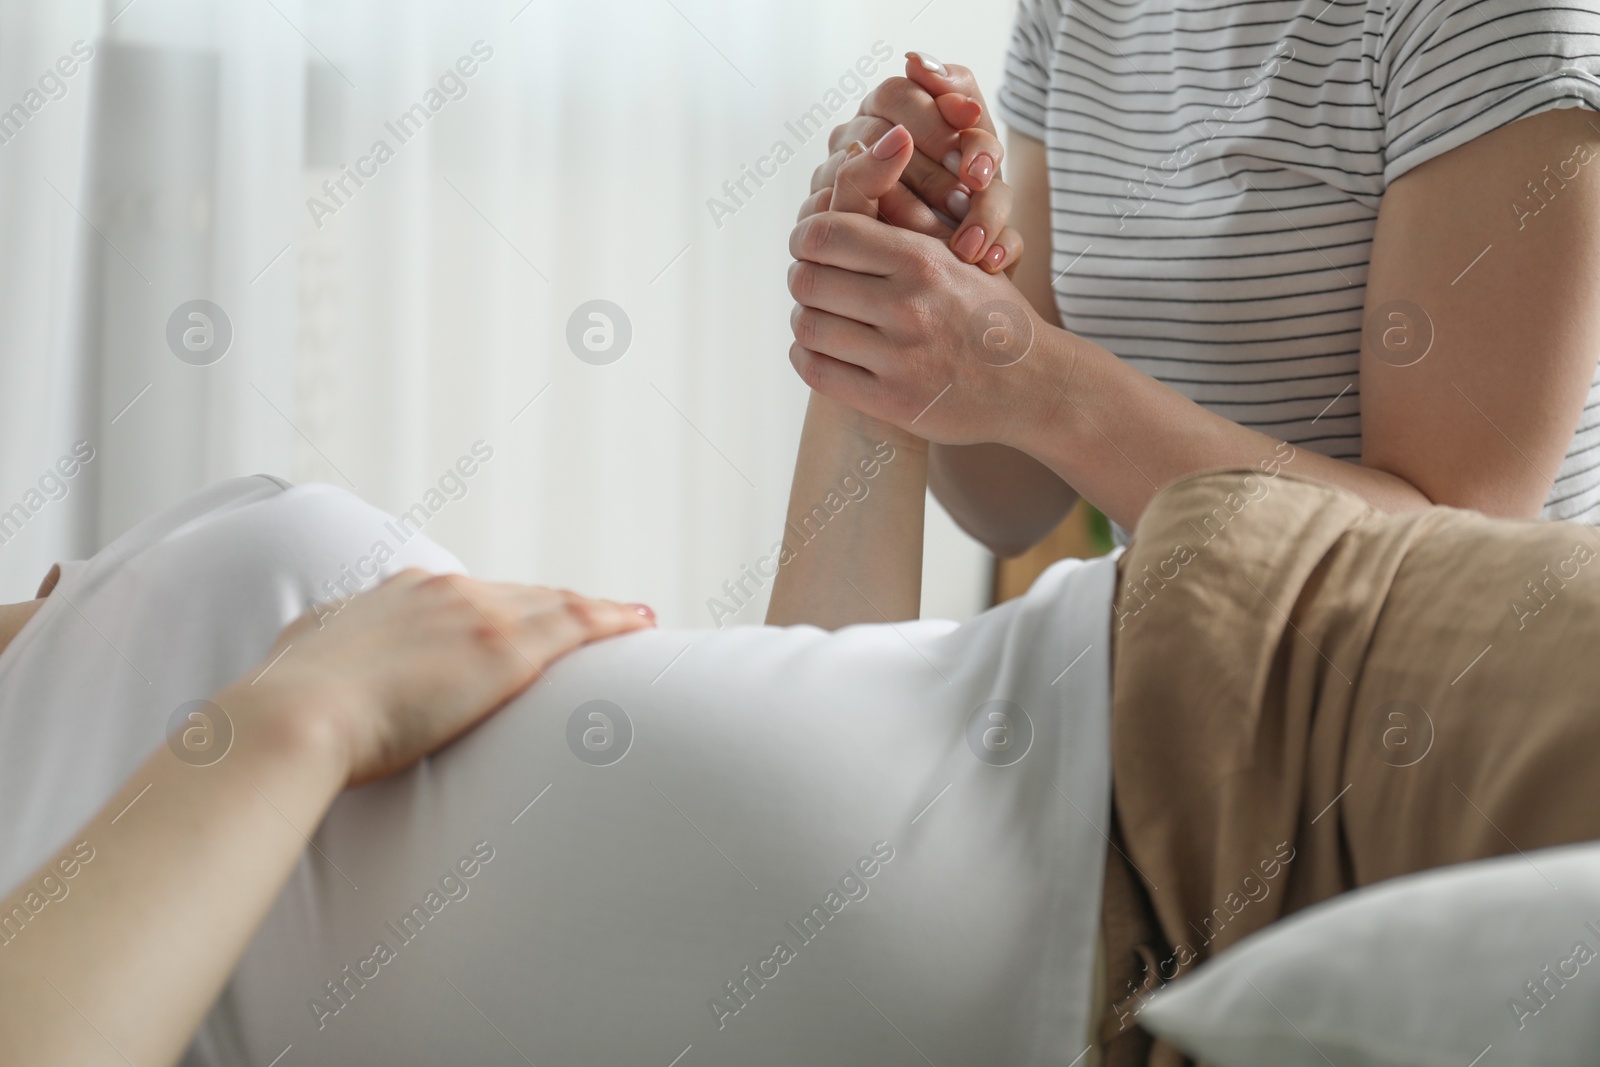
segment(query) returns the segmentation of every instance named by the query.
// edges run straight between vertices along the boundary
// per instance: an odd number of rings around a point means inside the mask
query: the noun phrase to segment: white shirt
[[[7,892],[86,824],[156,746],[165,743],[176,708],[214,695],[262,661],[284,626],[317,603],[335,600],[341,582],[353,590],[409,566],[460,572],[456,558],[358,499],[330,486],[292,487],[264,476],[218,482],[133,528],[84,564],[67,564],[49,596],[0,657],[0,889]]]
[[[1005,1062],[1070,1067],[1085,1051],[1109,807],[1109,628],[1115,560],[1057,563],[1026,594],[962,625],[934,620],[824,632],[812,627],[643,632],[583,647],[555,663],[535,686],[455,743],[397,776],[340,794],[194,1041],[184,1063],[206,1067],[484,1062],[667,1063],[691,1046],[695,1065],[921,1063],[920,1048],[944,1064]],[[211,486],[136,528],[64,578],[0,659],[0,883],[10,888],[79,833],[90,848],[120,830],[94,813],[173,728],[173,710],[213,694],[262,662],[282,627],[348,573],[352,589],[404,566],[460,570],[451,555],[340,490],[250,477]]]
[[[1047,144],[1051,186],[1053,274],[1061,323],[1226,419],[1323,454],[1354,462],[1362,456],[1358,369],[1368,268],[1380,201],[1387,186],[1414,167],[1509,123],[1556,107],[1600,108],[1600,5],[1581,0],[1021,0],[998,105],[1009,125]],[[1600,521],[1600,379],[1597,374],[1544,512],[1548,518]],[[1600,154],[1578,149],[1549,160],[1554,177],[1530,172],[1528,188],[1507,188],[1505,202],[1532,239],[1557,216],[1538,211],[1570,181],[1594,181]],[[1461,286],[1474,282],[1464,261]]]

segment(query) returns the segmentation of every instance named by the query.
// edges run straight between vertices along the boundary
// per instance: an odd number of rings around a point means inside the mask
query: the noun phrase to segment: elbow
[[[1010,530],[1003,534],[996,531],[989,531],[986,536],[967,531],[997,558],[1008,560],[1020,557],[1040,543],[1044,535],[1030,539],[1016,536]]]
[[[1046,524],[996,521],[994,516],[982,516],[988,521],[978,521],[975,516],[963,515],[947,507],[946,511],[961,530],[998,558],[1008,560],[1022,556],[1040,544],[1055,528],[1058,523],[1052,522]]]
[[[1430,477],[1428,472],[1416,472],[1405,469],[1402,465],[1367,462],[1362,465],[1390,480],[1389,490],[1375,501],[1386,511],[1398,513],[1440,506],[1475,511],[1490,517],[1517,520],[1537,520],[1543,517],[1548,478],[1542,483],[1519,471],[1502,477],[1466,476],[1460,472],[1452,472],[1454,477]]]

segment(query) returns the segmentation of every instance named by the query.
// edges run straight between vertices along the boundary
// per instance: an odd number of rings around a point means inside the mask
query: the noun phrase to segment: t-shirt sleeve
[[[1570,106],[1600,110],[1600,6],[1588,0],[1394,0],[1384,18],[1375,79],[1385,123],[1385,183],[1391,182],[1421,164],[1507,124],[1544,111]]]
[[[1010,127],[1042,141],[1046,138],[1048,93],[1058,30],[1061,19],[1060,0],[1019,0],[998,97],[997,111]]]

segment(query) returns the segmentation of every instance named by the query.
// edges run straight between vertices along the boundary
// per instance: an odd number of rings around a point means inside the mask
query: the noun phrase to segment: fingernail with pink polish
[[[986,262],[991,269],[998,269],[1004,261],[1006,254],[1005,249],[1001,244],[996,244],[990,250],[988,254],[984,257]]]
[[[889,159],[904,149],[911,141],[911,136],[906,128],[902,125],[896,125],[882,136],[872,149],[873,156],[881,161]]]
[[[947,73],[942,63],[930,55],[922,52],[913,51],[907,53],[907,57],[914,59],[927,71],[943,76]]]
[[[946,169],[952,174],[959,175],[961,159],[961,152],[958,150],[952,150],[943,157],[942,162]]]
[[[964,219],[970,210],[970,196],[960,188],[952,190],[948,195],[946,203],[947,211],[950,217],[959,221]]]
[[[639,615],[652,622],[656,622],[656,615],[650,607],[644,604],[630,604],[629,606]]]
[[[968,169],[968,173],[975,185],[979,188],[985,188],[991,181],[995,171],[994,159],[985,152],[975,157]]]
[[[986,235],[982,226],[974,226],[964,231],[956,240],[953,249],[959,257],[969,262],[975,261],[984,244]]]

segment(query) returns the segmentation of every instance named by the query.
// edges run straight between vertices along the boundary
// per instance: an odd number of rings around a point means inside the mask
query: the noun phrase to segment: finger
[[[986,131],[979,129],[962,130],[960,137],[960,160],[957,175],[970,189],[983,190],[998,177],[1000,164],[1003,159],[1003,148],[998,138]]]
[[[973,194],[971,207],[951,242],[951,247],[958,257],[968,263],[977,263],[989,249],[1005,226],[1010,214],[1013,196],[1012,190],[1003,182],[995,182],[988,188]]]
[[[907,265],[913,254],[913,245],[928,238],[858,214],[829,211],[802,219],[791,232],[789,248],[793,258],[881,277],[893,274]]]
[[[553,602],[546,597],[541,607],[532,608],[523,618],[523,630],[530,637],[555,637],[559,648],[564,652],[585,643],[652,626],[654,617],[646,606],[587,597],[564,589]]]
[[[797,221],[806,217],[829,210],[833,191],[831,186],[813,193],[803,201],[797,216]]]
[[[1020,260],[1024,245],[1022,235],[1016,230],[1007,226],[978,263],[987,273],[994,274],[1003,272],[1011,268]]]
[[[947,123],[930,94],[906,78],[889,78],[874,88],[861,103],[862,112],[908,128],[919,151],[936,160],[942,160],[949,151],[959,148],[958,130]]]
[[[830,209],[837,212],[852,212],[877,217],[877,199],[899,184],[901,176],[914,151],[911,134],[904,126],[895,125],[869,149],[850,153],[839,169]]]
[[[814,170],[811,181],[810,191],[814,194],[824,189],[831,190],[838,166],[842,163],[844,157],[843,150],[834,151]]]
[[[884,279],[809,262],[798,261],[790,265],[787,278],[789,292],[800,305],[832,313],[872,326],[882,325],[882,312],[893,295],[890,282]]]
[[[993,134],[997,132],[982,93],[970,69],[959,65],[944,65],[925,52],[908,52],[906,69],[907,78],[935,98],[952,93],[959,94],[972,100],[980,107],[980,113],[975,124]]]
[[[902,181],[926,204],[953,220],[960,221],[970,206],[970,189],[961,183],[954,173],[936,160],[918,151],[908,163]]]
[[[975,126],[982,115],[982,107],[976,100],[961,93],[951,92],[934,97],[935,104],[949,126],[961,132]]]
[[[838,155],[853,141],[860,141],[865,144],[873,144],[895,124],[895,120],[868,113],[864,110],[846,122],[836,127],[831,131],[828,144],[830,153]],[[833,184],[830,176],[828,184]],[[814,182],[813,188],[819,188]]]
[[[882,337],[874,328],[849,318],[796,304],[791,314],[791,329],[797,344],[814,353],[826,355],[870,371],[879,369]]]
[[[624,620],[622,633],[640,629],[654,628],[658,624],[654,610],[647,604],[635,602],[621,602],[607,600],[606,603],[616,610],[622,613]]]
[[[878,205],[879,215],[882,220],[894,226],[930,236],[944,242],[953,234],[953,227],[931,209],[903,183],[879,198]]]
[[[857,366],[821,353],[812,352],[797,342],[790,347],[790,362],[807,386],[818,393],[861,411],[873,396],[876,380],[871,373]]]

